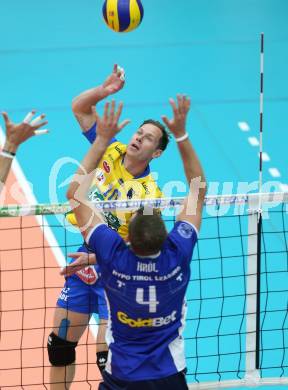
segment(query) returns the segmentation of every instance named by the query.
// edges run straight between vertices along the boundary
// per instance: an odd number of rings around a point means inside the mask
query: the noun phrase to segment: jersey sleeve
[[[193,251],[198,239],[198,232],[194,225],[189,222],[185,221],[177,221],[173,229],[168,236],[168,242],[173,245],[174,248],[181,252],[182,255],[190,261],[192,257]]]
[[[97,136],[97,130],[96,132],[97,126],[97,125],[95,122],[92,127],[88,130],[85,132],[83,132],[83,134],[90,143],[91,145],[94,142]],[[112,138],[109,143],[109,145],[117,141],[116,138]]]
[[[108,263],[113,260],[116,256],[115,255],[116,251],[126,245],[123,240],[118,233],[109,227],[105,223],[97,225],[91,230],[86,239],[86,242],[90,250],[94,252],[96,256],[97,262],[100,265],[104,263]]]

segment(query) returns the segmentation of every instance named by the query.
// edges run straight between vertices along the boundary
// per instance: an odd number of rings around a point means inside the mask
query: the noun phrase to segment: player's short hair
[[[158,148],[162,150],[163,151],[166,149],[170,139],[169,133],[167,131],[165,126],[160,122],[156,120],[150,119],[146,119],[140,126],[140,127],[146,124],[152,124],[159,128],[162,132],[162,136],[160,139],[158,146]]]
[[[158,210],[154,209],[147,210],[147,208],[142,208],[137,211],[135,216],[130,220],[128,228],[129,236],[131,247],[135,253],[141,255],[145,255],[156,254],[161,248],[167,236],[167,231],[163,220]]]

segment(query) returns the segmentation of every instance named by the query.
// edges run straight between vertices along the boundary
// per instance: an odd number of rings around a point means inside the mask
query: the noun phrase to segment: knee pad
[[[76,354],[75,349],[78,343],[76,342],[70,342],[59,337],[53,332],[49,336],[47,345],[49,360],[52,366],[60,367],[62,366],[66,366],[71,364],[75,362]]]

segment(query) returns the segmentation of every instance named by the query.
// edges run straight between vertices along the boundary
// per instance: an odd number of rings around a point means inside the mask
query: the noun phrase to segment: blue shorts
[[[57,306],[70,311],[86,314],[98,313],[100,319],[108,320],[108,313],[104,290],[100,280],[98,280],[97,272],[94,266],[89,266],[70,277],[66,278],[65,284],[60,294],[57,302]],[[78,251],[84,251],[82,246]]]
[[[186,369],[182,371],[170,376],[158,379],[151,380],[135,381],[136,382],[119,380],[108,373],[104,370],[102,373],[103,381],[99,385],[99,390],[162,390],[188,390],[188,387],[185,376],[186,372]]]

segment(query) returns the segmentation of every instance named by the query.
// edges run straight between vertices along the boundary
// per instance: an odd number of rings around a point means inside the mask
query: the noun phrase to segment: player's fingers
[[[44,114],[42,114],[38,116],[30,122],[30,125],[33,126],[37,125],[44,119],[46,115]]]
[[[170,98],[169,101],[173,111],[174,116],[175,118],[178,114],[178,110],[175,102],[174,99]]]
[[[184,98],[182,94],[177,94],[178,110],[181,114],[183,112]]]
[[[65,267],[60,271],[60,275],[66,276],[70,276],[77,272],[82,268],[83,268],[83,267],[75,265],[69,265]]]
[[[11,122],[10,121],[8,114],[6,112],[2,112],[3,120],[4,118],[5,125],[7,125]]]
[[[44,127],[47,123],[48,125],[48,121],[43,121],[45,122],[40,122],[39,124],[35,126],[35,125],[31,127],[35,128],[33,129],[36,130],[42,127],[43,125]]]
[[[63,268],[60,270],[60,275],[65,276],[69,276],[71,271],[70,272],[69,266],[67,266]]]
[[[185,112],[187,112],[189,110],[190,106],[190,97],[186,95],[183,95],[183,103]]]
[[[120,76],[121,76],[121,75],[124,70],[121,66],[117,65],[117,75]]]
[[[119,74],[118,74],[120,78],[120,80],[124,82],[125,80],[125,73],[124,68],[120,67],[118,67],[119,70]]]
[[[161,116],[162,119],[166,126],[169,127],[170,125],[170,121],[167,116]]]
[[[117,73],[118,65],[116,64],[114,64],[113,69],[113,73]]]
[[[119,127],[118,125],[119,130],[121,130],[132,121],[128,119],[123,121],[119,124]]]
[[[27,114],[24,118],[22,122],[25,123],[29,124],[34,115],[35,115],[36,111],[34,110],[33,110]]]
[[[186,98],[185,107],[185,112],[187,113],[190,109],[191,105],[191,101],[189,97]]]
[[[69,253],[68,252],[67,257],[71,258],[75,258],[75,259],[79,258],[82,254],[81,252],[71,252],[73,253]]]
[[[96,110],[96,106],[91,106],[91,111],[96,121],[96,123],[99,118],[99,116]]]
[[[123,82],[125,82],[125,74],[124,69],[122,73],[121,72],[120,80]]]
[[[110,104],[109,102],[106,102],[104,108],[104,112],[103,116],[104,120],[107,120],[108,119],[108,115]]]
[[[109,114],[110,118],[114,118],[115,108],[115,100],[112,100],[111,103],[111,107],[110,112]]]
[[[178,109],[180,114],[185,114],[186,112],[185,102],[186,98],[185,95],[181,94],[178,94],[177,97],[178,105]]]
[[[120,102],[118,108],[116,112],[115,117],[116,122],[118,122],[119,119],[122,112],[123,106],[123,102]]]
[[[60,275],[65,276],[67,273],[67,267],[65,267],[61,269],[59,273]]]

